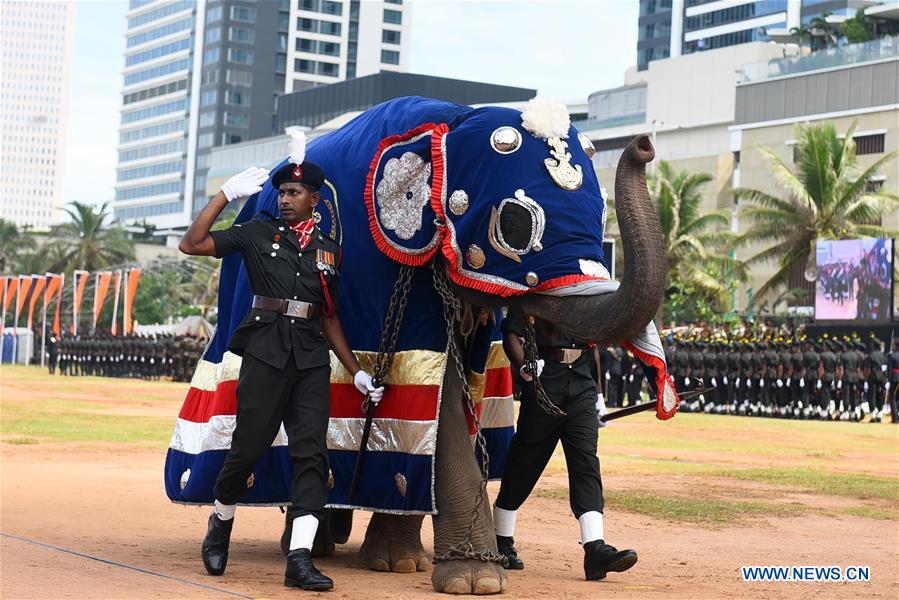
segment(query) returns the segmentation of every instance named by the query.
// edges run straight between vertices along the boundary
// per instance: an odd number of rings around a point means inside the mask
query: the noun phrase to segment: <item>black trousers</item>
[[[548,381],[549,377],[542,377],[543,384],[552,401],[568,414],[562,417],[549,416],[537,405],[532,384],[525,384],[523,392],[516,432],[511,442],[501,486],[496,502],[497,507],[507,510],[517,510],[530,494],[552,455],[560,440],[563,446],[569,478],[569,493],[571,509],[576,518],[589,511],[603,511],[604,503],[597,452],[598,428],[595,406],[595,391],[579,385],[580,390],[574,391],[562,381]]]
[[[287,435],[289,453],[294,470],[291,492],[292,505],[288,510],[289,519],[311,514],[321,520],[326,501],[329,467],[326,441],[330,408],[329,403],[329,389],[330,367],[326,366],[297,370],[292,356],[284,369],[278,369],[249,355],[244,355],[238,380],[236,425],[230,449],[214,489],[215,498],[223,504],[237,504],[247,490],[247,481],[254,467],[273,443],[283,421]]]

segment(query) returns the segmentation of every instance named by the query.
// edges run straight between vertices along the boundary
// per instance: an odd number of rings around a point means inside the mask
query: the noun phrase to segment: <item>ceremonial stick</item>
[[[651,401],[637,404],[606,414],[601,420],[606,422],[625,417],[630,415],[652,410],[657,406],[657,401]],[[716,389],[716,386],[697,389],[689,392],[683,393],[680,398],[681,401],[685,401],[690,400],[700,395],[707,393]]]

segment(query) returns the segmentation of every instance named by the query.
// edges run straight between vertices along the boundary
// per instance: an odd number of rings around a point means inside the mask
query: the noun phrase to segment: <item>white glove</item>
[[[748,378],[747,377],[746,384],[747,389],[751,389],[752,387],[752,380]]]
[[[789,387],[791,386],[791,379],[789,376],[786,381],[786,386]]]
[[[371,375],[363,370],[359,370],[354,377],[354,384],[358,391],[364,395],[368,395],[371,402],[377,405],[383,397],[384,387],[381,386],[375,389]]]
[[[523,379],[528,382],[532,381],[533,377],[528,371],[526,362],[520,369],[520,374]],[[536,376],[539,377],[542,373],[545,363],[544,359],[538,359],[536,363]]]
[[[684,384],[685,386],[689,386],[690,384],[689,378],[685,377],[684,380]]]
[[[711,384],[713,387],[717,387],[717,382],[715,377],[712,377],[711,380]]]
[[[632,383],[634,381],[634,377],[632,373],[628,378],[629,383]]]
[[[837,389],[841,389],[842,387],[842,380],[839,380],[837,383]]]
[[[867,393],[869,389],[869,385],[867,381],[865,381],[863,387],[863,392],[866,393]]]
[[[740,388],[741,378],[738,377],[735,382],[735,386],[738,390]]]
[[[805,386],[805,382],[803,378],[800,378],[799,382],[799,386],[800,388],[804,388]]]
[[[822,382],[819,378],[819,380],[817,380],[816,389],[820,390],[821,388],[822,390]]]
[[[605,377],[606,381],[609,381],[611,377],[610,373],[608,371],[605,373]]]
[[[604,422],[603,418],[608,412],[605,404],[604,397],[603,393],[597,393],[596,398],[595,408],[597,414],[598,424],[600,428],[604,427],[608,425],[608,423]]]
[[[886,373],[887,369],[887,365],[886,364],[882,364],[884,365],[881,365],[881,371],[885,373]]]
[[[221,190],[229,202],[237,198],[246,197],[250,196],[261,191],[263,184],[268,180],[269,172],[265,169],[255,167],[251,167],[233,176],[222,186]]]
[[[891,383],[889,381],[885,383],[885,390],[888,391],[889,391]]]
[[[765,385],[765,381],[762,377],[760,380],[760,388],[764,388]]]
[[[728,385],[728,379],[725,375],[723,378],[723,383],[724,385]]]
[[[782,388],[783,386],[783,380],[781,379],[777,379],[777,386],[778,388]]]

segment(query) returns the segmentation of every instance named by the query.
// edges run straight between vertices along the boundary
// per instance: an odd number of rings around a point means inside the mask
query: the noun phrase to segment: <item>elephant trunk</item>
[[[620,158],[615,180],[615,205],[624,254],[624,267],[620,286],[616,292],[589,296],[563,296],[531,295],[521,298],[519,306],[527,313],[551,322],[577,338],[599,341],[615,341],[631,338],[640,333],[656,313],[662,298],[666,272],[662,235],[658,216],[649,196],[644,166],[654,158],[655,151],[647,136],[640,136],[631,141]]]

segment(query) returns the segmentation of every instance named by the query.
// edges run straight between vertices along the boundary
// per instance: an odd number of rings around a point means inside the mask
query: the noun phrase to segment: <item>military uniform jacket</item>
[[[895,351],[890,353],[889,358],[889,367],[890,381],[894,383],[899,382],[899,351]]]
[[[873,350],[866,356],[866,365],[869,370],[869,381],[879,384],[885,382],[885,374],[882,368],[886,363],[884,354],[878,350]]]
[[[858,380],[858,375],[857,370],[860,366],[861,362],[861,354],[855,350],[850,350],[850,351],[842,353],[842,363],[844,367],[844,377],[847,382],[852,383],[856,383]]]
[[[835,377],[835,371],[837,363],[837,358],[836,354],[828,350],[821,353],[820,355],[824,370],[824,378],[826,382],[833,382]]]
[[[273,298],[297,300],[321,306],[327,302],[322,283],[323,276],[336,313],[338,306],[338,268],[340,249],[338,244],[325,236],[316,227],[306,248],[301,250],[296,236],[282,219],[267,218],[268,213],[247,222],[235,225],[225,230],[211,232],[219,259],[238,251],[242,255],[250,286],[254,294]],[[328,344],[322,332],[320,320],[294,317],[267,310],[251,308],[245,319],[234,331],[228,345],[229,350],[241,356],[246,353],[277,368],[283,368],[293,350],[297,368],[302,369],[322,366],[330,364]]]

